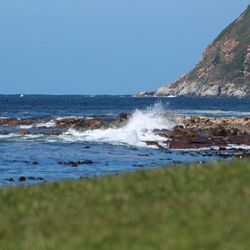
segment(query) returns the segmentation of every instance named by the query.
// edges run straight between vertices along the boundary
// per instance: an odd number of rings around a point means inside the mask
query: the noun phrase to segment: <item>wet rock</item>
[[[183,127],[185,126],[179,125],[178,125],[174,127],[172,133],[171,131],[171,136],[172,138],[176,138],[186,136],[184,137],[189,136],[194,136],[198,135],[191,129],[187,129]]]
[[[233,128],[229,129],[225,132],[227,132],[227,135],[233,135],[234,136],[238,134],[239,133],[240,133],[238,129],[236,128]]]
[[[155,141],[143,141],[147,144],[145,145],[151,146],[155,146],[160,149],[166,149],[157,142]]]
[[[22,124],[21,120],[13,119],[12,119],[8,121],[8,125],[11,126],[18,126],[22,125]]]
[[[128,114],[126,113],[120,113],[119,115],[119,119],[123,120],[127,120],[128,118]]]
[[[210,142],[209,143],[209,138],[207,137],[197,137],[195,138],[190,138],[190,143],[193,144],[209,144]]]
[[[243,135],[239,136],[229,136],[228,138],[228,142],[229,144],[242,145],[250,145],[250,135]]]
[[[1,118],[0,121],[0,126],[3,126],[8,124],[8,123],[7,119],[5,119]]]
[[[35,177],[31,176],[27,177],[28,180],[31,180],[35,181],[37,179]]]
[[[27,177],[28,180],[37,181],[45,181],[45,179],[41,177],[38,177],[31,176]]]
[[[250,119],[249,117],[243,118],[221,118],[205,117],[199,116],[197,117],[183,117],[180,119],[181,123],[185,125],[185,128],[189,129],[193,129],[197,131],[200,130],[211,130],[211,135],[220,135],[222,136],[231,135],[250,134]],[[218,128],[223,128],[222,132],[221,130],[220,132]]]
[[[37,177],[36,179],[40,181],[47,181],[45,179],[41,177]]]
[[[104,127],[105,127],[105,123],[102,122],[96,119],[81,119],[83,120],[78,120],[74,125],[75,128],[81,128],[94,129],[98,129]]]
[[[58,164],[62,165],[66,165],[74,167],[78,167],[80,165],[87,165],[95,163],[91,160],[85,160],[83,161],[70,161],[66,162],[62,161],[58,161]]]
[[[20,176],[19,179],[20,182],[26,181],[26,177],[22,176]]]
[[[209,130],[211,131],[209,131],[212,136],[221,136],[225,137],[227,136],[227,132],[225,128],[221,126],[216,127]]]
[[[11,132],[4,131],[0,131],[0,135],[9,135],[10,133]]]
[[[168,138],[171,136],[172,132],[170,130],[164,129],[154,129],[152,132],[156,135],[163,137]]]
[[[16,133],[16,134],[21,135],[26,135],[30,134],[30,131],[25,129],[21,129],[23,130],[18,130]]]
[[[171,161],[173,159],[169,158],[161,158],[158,160],[165,161],[166,160],[167,161]]]
[[[71,162],[64,163],[64,165],[69,165],[73,167],[76,167],[80,164],[79,163],[74,161],[69,161]]]
[[[64,131],[55,131],[51,130],[49,131],[39,131],[39,134],[42,134],[48,136],[57,136],[61,135]],[[49,129],[47,128],[46,128],[47,130]]]
[[[75,118],[64,118],[59,120],[58,120],[55,126],[57,128],[69,128],[73,126],[75,124],[76,120]]]
[[[91,160],[87,160],[83,161],[80,161],[79,164],[93,164],[93,161]]]
[[[140,164],[133,164],[133,167],[144,167],[144,165]]]
[[[7,178],[3,179],[6,181],[13,182],[15,181],[14,178],[10,177],[12,178]]]
[[[193,149],[205,148],[215,146],[223,146],[227,145],[227,142],[225,138],[223,137],[218,137],[220,136],[215,137],[201,136],[191,137],[187,136],[183,136],[183,137],[172,138],[172,139],[168,144],[170,149],[190,149],[195,148]]]

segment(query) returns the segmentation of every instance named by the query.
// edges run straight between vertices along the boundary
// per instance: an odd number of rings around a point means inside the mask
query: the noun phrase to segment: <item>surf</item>
[[[70,129],[64,134],[65,138],[71,137],[72,140],[77,140],[86,141],[100,143],[107,143],[119,145],[127,145],[139,147],[143,147],[147,146],[146,141],[153,141],[162,142],[164,138],[157,135],[154,132],[155,129],[164,129],[171,130],[176,124],[176,118],[172,115],[167,113],[162,104],[160,102],[149,107],[144,110],[135,110],[131,115],[127,122],[124,126],[116,128],[110,128],[104,129],[104,128],[92,130],[81,131],[73,129]]]

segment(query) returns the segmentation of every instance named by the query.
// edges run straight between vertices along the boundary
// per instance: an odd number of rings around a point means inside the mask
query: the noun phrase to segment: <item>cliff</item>
[[[146,96],[144,95],[166,96],[170,95],[179,96],[211,96],[218,97],[227,96],[250,97],[250,4],[243,14],[232,23],[209,45],[203,54],[202,59],[195,67],[193,70],[173,83],[169,85],[162,87],[155,91],[149,93],[145,92],[142,92],[137,95]]]

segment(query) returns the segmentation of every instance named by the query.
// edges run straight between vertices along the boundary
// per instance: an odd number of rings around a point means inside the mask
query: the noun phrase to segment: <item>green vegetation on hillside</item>
[[[250,44],[250,4],[245,12],[238,18],[234,21],[220,33],[218,37],[209,45],[208,49],[208,53],[198,65],[187,75],[187,80],[192,81],[200,79],[199,74],[200,68],[209,68],[212,64],[221,72],[215,76],[213,74],[207,76],[210,81],[215,78],[222,81],[228,73],[232,73],[232,82],[237,81],[234,77],[235,73],[243,71],[244,65],[245,56],[247,51],[247,48]],[[226,62],[220,59],[223,55],[222,48],[226,46],[222,44],[231,38],[235,39],[238,43],[232,51],[233,55],[233,60],[230,62]]]
[[[117,249],[143,249],[172,249],[221,249],[248,249],[250,245],[250,219],[249,215],[250,207],[250,161],[241,161],[236,162],[218,163],[203,165],[160,169],[108,177],[92,180],[83,180],[72,182],[65,182],[28,187],[0,188],[0,249],[8,250],[13,249],[32,249],[36,250],[45,249],[75,250],[80,249]]]

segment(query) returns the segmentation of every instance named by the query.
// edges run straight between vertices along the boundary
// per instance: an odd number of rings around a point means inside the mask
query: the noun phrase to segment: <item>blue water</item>
[[[38,95],[27,95],[22,98],[18,95],[8,96],[0,95],[0,116],[5,117],[18,117],[22,118],[37,117],[41,118],[44,117],[72,116],[84,116],[100,114],[116,114],[124,112],[131,112],[137,109],[145,109],[156,102],[161,101],[166,110],[172,112],[183,114],[205,115],[216,116],[243,116],[250,115],[250,98],[187,98],[183,97],[173,98],[158,98],[154,97],[138,98],[127,96],[60,96]]]
[[[106,138],[101,139],[89,140],[82,136],[76,137],[79,135],[61,137],[51,136],[17,136],[14,132],[16,128],[6,128],[6,126],[0,126],[0,130],[13,129],[13,134],[6,136],[0,135],[0,185],[16,185],[21,183],[30,184],[49,181],[69,180],[83,178],[90,178],[110,174],[116,174],[124,172],[141,170],[147,168],[152,168],[162,166],[172,166],[179,163],[202,162],[210,160],[219,159],[218,157],[212,157],[192,151],[170,150],[163,150],[141,146],[131,143],[131,133],[127,144],[123,139],[119,144],[119,139],[113,141]],[[231,117],[250,116],[250,99],[226,98],[139,98],[128,96],[61,96],[29,95],[22,97],[18,95],[8,96],[0,95],[0,117],[17,118],[34,118],[44,120],[56,119],[69,116],[82,117],[97,115],[107,115],[131,112],[132,114],[136,110],[145,110],[149,107],[153,107],[155,103],[160,103],[164,111],[173,113],[175,115],[198,115],[222,117]],[[83,161],[85,160],[91,160],[94,164],[86,165],[80,165],[76,167],[60,164],[60,162],[77,161]],[[26,176],[26,182],[19,182],[20,176]],[[93,137],[97,132],[91,131]],[[35,181],[33,177],[42,179]],[[14,181],[8,181],[11,177]],[[79,131],[84,134],[86,131]],[[125,133],[125,130],[119,133]]]

